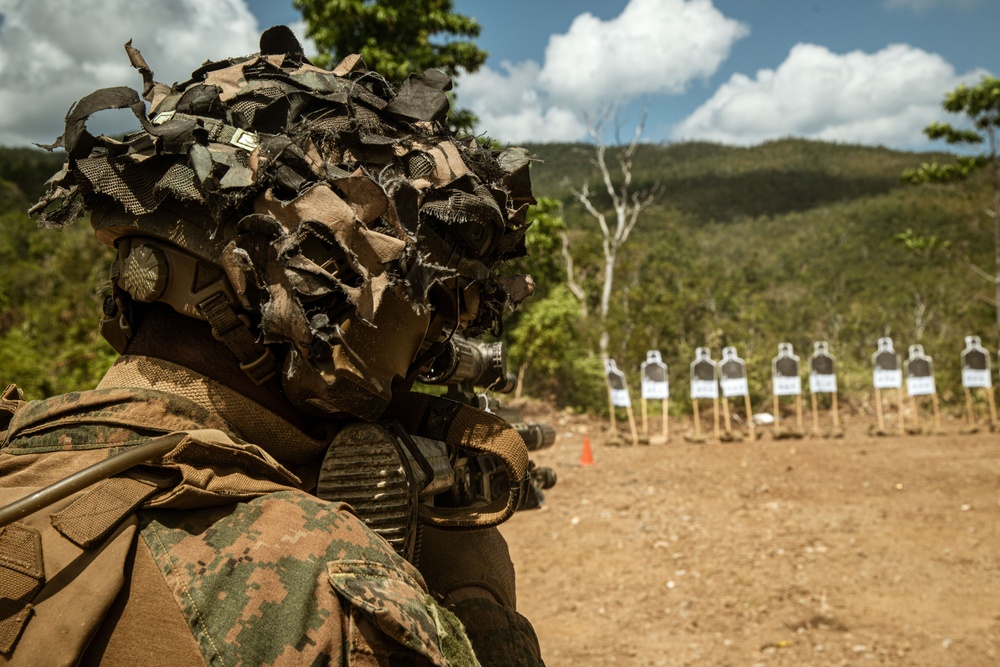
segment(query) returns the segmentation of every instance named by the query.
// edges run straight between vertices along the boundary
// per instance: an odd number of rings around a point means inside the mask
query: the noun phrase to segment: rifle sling
[[[386,411],[386,416],[397,421],[409,433],[442,441],[449,445],[480,453],[491,454],[497,457],[505,467],[510,483],[510,492],[506,498],[499,498],[483,505],[456,508],[419,506],[420,518],[423,523],[440,528],[483,528],[497,525],[511,517],[519,504],[522,486],[527,477],[528,455],[523,439],[510,424],[495,415],[449,399],[412,392],[396,393]]]

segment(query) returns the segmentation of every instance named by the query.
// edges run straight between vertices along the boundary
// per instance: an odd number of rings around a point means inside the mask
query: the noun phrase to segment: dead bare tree
[[[609,151],[601,132],[609,120],[616,117],[613,107],[609,107],[588,122],[588,131],[594,143],[594,155],[591,161],[599,171],[603,188],[610,199],[612,214],[611,218],[594,203],[594,194],[586,182],[578,189],[571,189],[573,196],[597,222],[601,233],[604,260],[602,285],[598,311],[599,325],[599,352],[602,360],[608,358],[609,336],[607,320],[614,286],[615,273],[622,249],[639,220],[640,214],[655,202],[661,191],[659,186],[636,189],[633,183],[633,161],[643,133],[648,114],[647,108],[636,126],[630,142],[624,146],[619,140],[612,150],[613,159],[608,156]],[[586,295],[575,276],[568,233],[562,231],[563,253],[566,259],[567,283],[571,291],[581,302],[585,314]],[[620,176],[616,182],[609,164],[611,158],[616,162]]]
[[[917,342],[921,341],[929,323],[934,320],[934,308],[929,307],[927,298],[919,292],[914,292],[914,306],[913,315],[914,335]]]

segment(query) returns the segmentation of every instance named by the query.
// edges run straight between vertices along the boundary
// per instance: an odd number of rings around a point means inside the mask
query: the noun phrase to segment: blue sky
[[[975,82],[983,73],[1000,74],[1000,55],[994,34],[1000,23],[999,0],[573,0],[455,0],[456,11],[478,18],[483,28],[478,44],[491,54],[485,68],[458,80],[459,103],[476,111],[487,134],[504,141],[573,141],[587,138],[587,119],[612,104],[619,108],[626,139],[641,109],[648,108],[646,141],[705,139],[746,146],[786,135],[914,149],[930,147],[919,130],[930,121],[946,117],[939,104],[944,93],[962,81]],[[0,144],[13,145],[50,141],[61,132],[61,120],[71,102],[96,88],[111,85],[142,86],[120,47],[130,37],[163,82],[182,79],[203,60],[253,52],[259,31],[278,22],[301,27],[301,18],[288,0],[0,0]],[[99,118],[96,129],[114,130],[119,118]]]

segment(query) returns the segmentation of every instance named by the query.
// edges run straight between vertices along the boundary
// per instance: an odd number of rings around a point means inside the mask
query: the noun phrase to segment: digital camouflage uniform
[[[127,56],[143,78],[143,93],[122,87],[94,91],[72,107],[55,145],[66,150],[67,164],[49,181],[49,191],[30,212],[45,227],[63,227],[89,211],[98,240],[118,249],[101,325],[104,337],[124,355],[141,323],[142,304],[168,305],[180,314],[206,322],[250,380],[282,396],[301,416],[339,425],[381,419],[452,336],[500,333],[503,313],[531,293],[531,278],[510,274],[507,261],[524,255],[528,208],[532,203],[527,152],[514,148],[498,151],[472,137],[456,138],[447,127],[449,77],[432,69],[395,87],[351,55],[330,72],[311,65],[289,29],[278,26],[263,33],[260,53],[202,65],[186,83],[159,84],[138,50],[126,45]],[[505,460],[511,492],[491,505],[443,509],[425,525],[471,529],[465,538],[446,538],[428,528],[425,551],[444,555],[414,567],[363,525],[348,506],[310,496],[328,441],[314,441],[246,397],[180,366],[146,357],[124,356],[95,390],[21,405],[10,391],[1,400],[11,422],[0,452],[0,506],[169,432],[186,433],[173,450],[0,529],[0,659],[28,665],[88,664],[173,665],[476,664],[469,637],[483,665],[541,665],[536,636],[514,609],[512,565],[495,525],[513,513],[528,454],[518,435]],[[142,128],[120,139],[89,134],[87,120],[101,110],[128,108]],[[502,428],[471,416],[463,441],[447,445],[472,448]],[[428,594],[428,585],[437,596],[476,586],[494,595],[458,601],[450,614]]]
[[[36,514],[26,526],[40,533],[45,584],[27,605],[22,628],[0,628],[0,639],[22,631],[13,653],[3,655],[16,665],[71,665],[80,654],[84,665],[274,665],[477,664],[460,622],[428,595],[421,574],[360,522],[346,505],[322,501],[298,489],[298,479],[262,448],[244,441],[240,421],[257,434],[281,431],[299,441],[274,444],[274,452],[309,441],[258,405],[248,419],[246,399],[222,386],[169,363],[152,359],[124,357],[97,389],[20,405],[11,421],[0,454],[0,476],[4,481],[1,500],[7,503],[127,447],[163,433],[185,431],[193,433],[158,465],[180,476],[169,488],[159,489],[111,528],[109,536],[84,549],[72,542],[89,540],[102,526],[71,526],[72,507],[87,491]],[[27,570],[0,555],[0,580]],[[145,387],[122,387],[119,383],[145,377]],[[113,502],[104,514],[122,514]]]

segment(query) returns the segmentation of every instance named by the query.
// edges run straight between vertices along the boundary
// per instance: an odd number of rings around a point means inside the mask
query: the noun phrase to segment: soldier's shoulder
[[[224,428],[224,422],[204,408],[183,397],[160,391],[140,388],[111,388],[71,392],[45,399],[23,402],[12,415],[6,434],[5,445],[10,453],[35,453],[134,445],[163,433],[201,428]]]
[[[287,563],[300,558],[311,562],[355,559],[374,560],[405,569],[408,564],[394,553],[387,543],[367,528],[345,504],[324,501],[303,491],[289,489],[285,491],[270,493],[242,502],[195,511],[149,510],[141,512],[146,528],[159,534],[158,542],[176,555],[203,561],[209,552],[224,552],[239,556],[253,554],[252,562],[259,568],[280,560]]]
[[[421,575],[358,519],[345,504],[327,502],[296,490],[287,490],[224,506],[194,511],[144,510],[139,513],[142,535],[186,616],[191,619],[206,658],[218,650],[227,663],[273,664],[288,659],[305,665],[333,646],[342,647],[342,628],[360,628],[375,635],[352,637],[345,645],[387,658],[391,655],[420,655],[434,664],[447,664],[452,644],[468,647],[462,627],[428,595]],[[339,619],[350,615],[355,621],[344,626]]]

